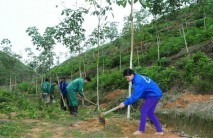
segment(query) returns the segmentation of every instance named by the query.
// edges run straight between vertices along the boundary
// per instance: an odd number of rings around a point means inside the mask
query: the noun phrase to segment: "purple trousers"
[[[145,101],[141,108],[140,109],[141,117],[140,115],[140,120],[139,131],[140,131],[144,132],[145,130],[146,123],[146,119],[148,116],[154,125],[158,133],[159,132],[163,132],[162,128],[161,127],[160,123],[157,117],[154,112],[155,112],[156,106],[159,100],[159,98],[155,97],[148,97]]]

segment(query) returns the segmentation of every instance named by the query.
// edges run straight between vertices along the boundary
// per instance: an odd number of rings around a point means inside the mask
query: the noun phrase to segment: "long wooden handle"
[[[80,96],[81,95],[77,93],[77,96],[82,99],[92,104],[97,106],[98,105],[89,100],[85,98],[83,98]]]
[[[59,92],[61,96],[63,103],[64,106],[66,106],[66,103],[65,102],[61,91],[59,87]],[[56,73],[58,82],[59,86],[60,84],[60,83],[58,75]]]
[[[109,113],[119,109],[119,106],[117,106],[103,113],[103,115],[105,115]]]
[[[84,99],[84,100],[94,105],[98,105],[89,100],[85,98]]]

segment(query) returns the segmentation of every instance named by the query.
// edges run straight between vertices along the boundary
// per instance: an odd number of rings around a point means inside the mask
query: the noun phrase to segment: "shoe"
[[[74,107],[73,106],[69,106],[70,115],[73,115],[74,111]]]
[[[137,130],[139,131],[134,132],[133,135],[142,135],[143,133],[144,132]]]
[[[155,135],[163,135],[165,133],[161,132],[156,132]]]
[[[79,116],[77,115],[78,113],[78,106],[73,106],[73,115],[75,116]]]
[[[67,109],[65,106],[61,108],[64,110],[65,112]]]
[[[74,111],[72,115],[75,117],[77,117],[79,115],[75,112]]]

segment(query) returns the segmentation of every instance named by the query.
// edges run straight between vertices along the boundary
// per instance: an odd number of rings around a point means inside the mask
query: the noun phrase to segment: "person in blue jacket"
[[[162,96],[163,94],[157,83],[153,81],[153,80],[146,76],[141,75],[136,73],[131,69],[125,69],[123,73],[123,75],[126,79],[128,82],[132,82],[132,84],[134,91],[130,97],[121,103],[120,103],[119,107],[122,108],[135,102],[139,99],[144,99],[145,101],[141,107],[140,109],[141,117],[140,115],[140,120],[139,129],[132,135],[141,135],[145,131],[146,121],[147,117],[149,117],[152,122],[155,126],[156,130],[157,130],[156,135],[163,135],[163,131],[160,123],[157,117],[154,113],[158,102]]]
[[[67,92],[66,88],[68,84],[66,81],[66,78],[64,77],[60,77],[60,79],[59,88],[61,93],[61,97],[60,104],[62,109],[66,111],[67,108],[66,107],[65,103],[66,101],[68,106]]]

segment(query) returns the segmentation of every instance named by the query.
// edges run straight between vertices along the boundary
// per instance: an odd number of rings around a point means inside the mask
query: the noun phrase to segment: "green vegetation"
[[[161,16],[163,14],[155,11],[151,11],[155,18],[150,24],[141,24],[134,29],[135,36],[134,41],[133,69],[137,72],[148,76],[158,83],[165,93],[162,102],[163,105],[166,101],[174,100],[174,95],[178,95],[186,90],[199,94],[213,94],[213,50],[213,16],[212,3],[207,3],[205,8],[198,4],[192,4],[188,7],[176,10]],[[44,57],[39,64],[38,73],[43,73],[39,75],[55,78],[58,76],[65,76],[70,80],[80,76],[81,72],[83,72],[82,76],[91,76],[92,82],[85,86],[85,92],[87,97],[95,101],[97,97],[95,91],[97,90],[97,76],[99,79],[100,101],[104,101],[103,97],[108,93],[117,89],[127,89],[128,84],[122,75],[123,69],[129,67],[130,55],[130,40],[129,23],[127,20],[122,34],[109,42],[97,48],[90,49],[83,53],[79,51],[79,55],[71,58],[60,65],[50,68],[53,64],[53,55],[52,51],[56,41],[53,37],[56,31],[58,36],[57,40],[61,42],[72,50],[83,50],[77,47],[80,43],[76,38],[76,36],[71,39],[66,35],[66,28],[63,28],[63,32],[60,32],[60,26],[55,31],[54,27],[47,29],[43,35],[40,35],[36,27],[28,28],[28,32],[36,44],[37,47],[42,49]],[[42,103],[40,93],[37,93],[37,88],[39,89],[40,85],[35,86],[35,72],[31,69],[35,69],[37,64],[37,57],[30,63],[31,67],[26,66],[19,61],[17,57],[10,53],[4,51],[0,51],[0,85],[9,85],[10,78],[15,79],[16,88],[11,91],[0,89],[0,105],[1,115],[5,115],[7,119],[0,121],[0,135],[4,137],[20,137],[36,127],[43,126],[39,133],[39,137],[49,137],[53,136],[51,129],[57,128],[63,126],[70,127],[72,123],[94,117],[95,113],[90,109],[82,107],[80,112],[81,116],[77,118],[69,118],[68,113],[60,110],[58,105],[59,101],[51,105]],[[185,109],[166,109],[157,112],[163,120],[170,125],[174,125],[177,129],[181,131],[181,127],[193,134],[199,133],[202,136],[207,136],[211,137],[211,128],[213,120],[212,111],[212,103],[204,102],[202,104],[196,105],[192,105]],[[61,135],[67,137],[71,136],[78,137],[105,137],[110,133],[122,134],[121,129],[116,124],[111,124],[103,129],[103,132],[96,131],[87,133],[74,129],[70,132],[67,128]],[[139,112],[135,112],[141,104],[141,101],[132,106],[133,109],[132,118],[139,118]],[[125,98],[122,94],[116,101],[112,101],[109,107],[110,108],[118,104]],[[25,123],[20,121],[26,119],[38,119],[42,122]],[[47,126],[43,122],[51,122],[52,128],[43,129]],[[76,13],[73,10],[65,17],[66,21],[70,19],[68,15]],[[70,26],[72,31],[73,27],[77,33],[83,33],[78,31],[78,27]],[[97,75],[97,60],[98,58],[99,74]],[[116,112],[119,113],[125,113],[124,109]],[[199,132],[200,128],[195,125],[199,124],[203,132]],[[43,38],[41,42],[35,38]],[[57,92],[56,99],[60,97]],[[81,17],[81,24],[83,19],[82,14]],[[95,45],[95,42],[89,42]],[[76,40],[75,44],[72,40]],[[37,79],[36,83],[40,83]],[[171,91],[173,95],[169,95]],[[63,21],[61,24],[64,27]],[[72,35],[72,32],[67,33]],[[113,136],[113,134],[108,135]]]
[[[174,19],[172,14],[169,14],[149,24],[143,26],[141,32],[135,32],[136,34],[141,33],[142,36],[148,33],[150,37],[142,37],[135,42],[134,56],[133,61],[133,66],[136,71],[151,77],[154,80],[160,84],[161,88],[165,91],[169,91],[171,88],[176,87],[180,90],[187,89],[191,90],[197,93],[212,93],[213,68],[212,53],[211,47],[213,38],[213,23],[212,25],[213,18],[212,10],[206,10],[206,30],[204,27],[203,21],[200,17],[204,14],[199,10],[199,6],[195,5],[194,6],[186,8],[178,12],[177,16]],[[125,35],[112,42],[100,47],[100,51],[103,51],[100,58],[100,88],[105,92],[109,91],[113,89],[126,88],[126,84],[123,82],[122,73],[122,69],[129,67],[129,39],[124,39]],[[68,76],[72,73],[72,78],[79,77],[79,68],[78,61],[83,57],[86,63],[81,67],[86,66],[85,74],[94,77],[92,84],[88,85],[88,89],[93,90],[96,86],[96,65],[97,53],[96,49],[91,49],[83,54],[73,58],[50,70],[49,74],[55,74],[59,73]],[[181,25],[179,21],[183,18],[184,14],[187,18],[185,25],[185,34],[189,52],[186,51],[183,36],[181,30]],[[160,59],[158,59],[157,46],[155,36],[156,32],[155,28],[155,24],[158,24],[158,28],[160,35]],[[210,3],[205,9],[210,9],[211,5]],[[143,45],[139,45],[141,41]],[[136,49],[139,49],[138,54]],[[140,61],[138,65],[138,60]]]
[[[0,85],[9,85],[10,79],[11,78],[14,83],[14,81],[15,79],[17,84],[23,81],[24,80],[32,80],[32,78],[33,74],[34,74],[32,69],[28,66],[24,65],[20,60],[12,55],[8,54],[4,52],[0,51]]]

